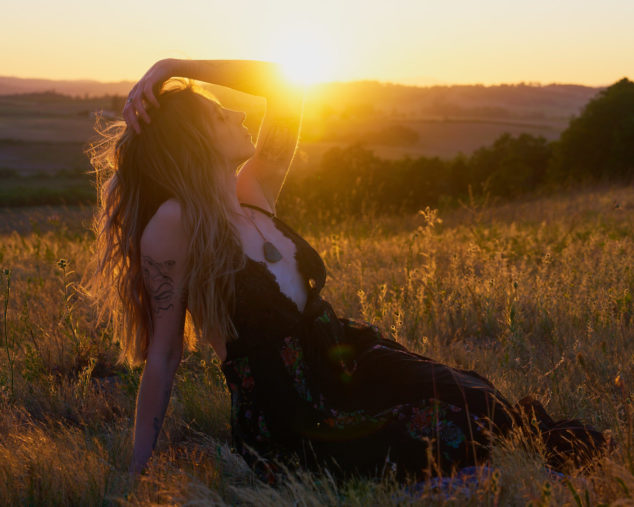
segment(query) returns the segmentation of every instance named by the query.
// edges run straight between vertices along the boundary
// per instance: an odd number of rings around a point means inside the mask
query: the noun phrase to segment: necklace
[[[250,214],[250,211],[247,211],[247,217],[256,229],[260,235],[264,243],[262,247],[265,260],[270,263],[275,263],[281,260],[283,257],[279,250],[268,240],[266,238],[261,231]]]

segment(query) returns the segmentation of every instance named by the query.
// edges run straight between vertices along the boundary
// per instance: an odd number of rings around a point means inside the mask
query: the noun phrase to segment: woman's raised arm
[[[295,152],[299,137],[303,109],[304,89],[291,84],[285,77],[281,66],[275,63],[249,60],[188,60],[166,59],[158,62],[151,67],[131,91],[123,113],[125,119],[136,131],[140,132],[139,118],[149,123],[146,107],[159,106],[156,95],[162,83],[171,77],[184,77],[229,87],[253,95],[265,97],[267,102],[266,111],[257,139],[255,154],[242,168],[238,177],[238,199],[275,211],[275,204]]]
[[[144,121],[149,122],[149,118],[146,113],[147,106],[144,101],[156,107],[159,106],[156,96],[163,82],[172,77],[182,77],[202,81],[232,88],[253,95],[274,99],[300,93],[296,87],[292,86],[285,77],[281,65],[275,63],[255,60],[197,60],[163,59],[154,64],[133,87],[129,94],[124,111],[127,120],[133,120],[126,113],[137,113]]]

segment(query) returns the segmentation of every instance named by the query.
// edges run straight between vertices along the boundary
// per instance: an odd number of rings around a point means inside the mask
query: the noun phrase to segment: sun
[[[283,67],[285,73],[290,80],[298,84],[307,85],[329,80],[330,79],[328,62],[324,55],[319,52],[317,47],[298,47],[289,49],[288,54],[279,60]]]
[[[308,85],[332,80],[334,57],[324,38],[316,36],[312,37],[305,33],[299,33],[295,34],[287,33],[285,37],[281,38],[275,49],[273,59],[282,65],[287,78],[296,84],[303,85]]]

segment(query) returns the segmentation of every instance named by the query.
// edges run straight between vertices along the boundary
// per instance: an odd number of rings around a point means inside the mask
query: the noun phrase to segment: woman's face
[[[212,114],[214,129],[216,136],[214,143],[217,149],[221,150],[226,159],[237,166],[249,159],[255,152],[255,148],[249,132],[243,123],[247,113],[239,111],[230,110],[218,104],[214,104],[214,111]]]

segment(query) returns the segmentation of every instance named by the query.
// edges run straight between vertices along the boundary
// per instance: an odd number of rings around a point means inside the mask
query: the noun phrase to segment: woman
[[[102,186],[102,205],[97,226],[103,308],[111,312],[118,326],[123,357],[133,364],[145,363],[137,403],[132,471],[142,471],[157,440],[185,342],[193,348],[196,337],[211,344],[220,359],[232,399],[232,433],[235,447],[262,476],[272,481],[278,461],[312,466],[323,465],[345,473],[379,474],[388,466],[400,477],[448,472],[486,459],[492,437],[521,424],[546,444],[552,466],[570,459],[579,465],[605,443],[601,434],[574,421],[553,422],[538,403],[527,398],[513,408],[489,382],[474,372],[453,369],[411,352],[392,340],[384,339],[376,328],[339,318],[319,295],[325,280],[325,267],[317,252],[275,215],[276,201],[295,150],[300,129],[303,97],[283,82],[278,66],[264,62],[162,60],[155,64],[133,88],[122,113],[128,126],[106,132],[106,141],[94,148],[92,162],[100,174],[105,167],[110,177]],[[206,81],[267,98],[267,109],[255,147],[243,123],[244,113],[228,110],[196,89],[167,79],[176,76]],[[186,311],[190,314],[196,334],[184,333]]]

